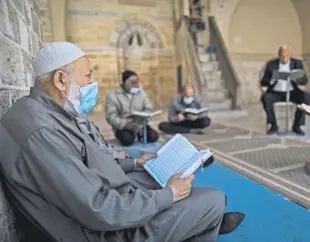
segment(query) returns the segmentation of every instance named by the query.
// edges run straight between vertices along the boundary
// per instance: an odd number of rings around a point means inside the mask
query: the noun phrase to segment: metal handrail
[[[223,76],[225,88],[227,89],[229,96],[232,100],[232,109],[237,109],[240,105],[239,95],[240,81],[231,61],[231,57],[230,56],[224,40],[215,19],[212,15],[207,19],[209,20],[210,42],[216,49],[216,55],[219,65],[221,71]]]

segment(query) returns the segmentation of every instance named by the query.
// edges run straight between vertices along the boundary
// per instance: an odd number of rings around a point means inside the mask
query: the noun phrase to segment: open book
[[[158,115],[162,113],[162,110],[158,110],[158,111],[151,112],[137,111],[133,111],[131,115],[131,117],[135,116],[144,118],[148,118]]]
[[[203,113],[208,112],[208,108],[194,109],[196,108],[187,108],[186,110],[185,108],[185,113],[187,113],[197,115]]]
[[[182,173],[182,177],[186,177],[191,174],[195,172],[208,158],[212,156],[213,153],[209,150],[198,151],[186,138],[179,134],[177,134],[171,139],[157,152],[158,156],[151,160],[147,162],[144,166],[145,170],[163,187],[165,186],[170,177],[178,173]]]
[[[276,71],[278,70],[273,71],[272,79],[273,78],[275,80],[281,79],[282,80],[288,80],[289,76],[291,81],[294,81],[303,77],[304,77],[305,73],[304,70],[298,69],[294,69],[290,72],[286,72]]]

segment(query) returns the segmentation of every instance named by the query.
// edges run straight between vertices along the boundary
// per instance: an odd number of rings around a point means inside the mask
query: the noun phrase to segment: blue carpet
[[[226,193],[228,201],[227,211],[237,211],[244,212],[246,215],[244,222],[237,230],[230,234],[219,237],[218,242],[310,242],[310,234],[307,230],[310,225],[310,213],[303,208],[287,200],[273,192],[224,167],[216,163],[202,172],[199,169],[196,173],[196,178],[193,185],[197,187],[207,186],[219,189]]]
[[[216,163],[203,171],[197,170],[194,182],[194,187],[204,187],[206,186],[216,188],[226,193],[228,200],[227,211],[239,211],[246,214],[246,218],[237,230],[230,234],[219,237],[218,242],[310,242],[310,234],[307,230],[310,225],[310,213],[303,208],[285,199],[281,196],[271,191],[224,167]],[[123,147],[123,149],[134,157],[138,157],[142,154],[156,152],[163,146],[159,143],[147,144],[137,143],[133,146],[129,147]]]

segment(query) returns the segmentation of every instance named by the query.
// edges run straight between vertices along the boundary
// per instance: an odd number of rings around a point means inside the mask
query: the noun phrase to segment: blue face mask
[[[138,94],[140,92],[140,88],[133,88],[133,86],[130,90],[130,93],[133,94]]]
[[[96,105],[98,98],[98,93],[99,89],[97,81],[93,83],[88,85],[84,87],[80,87],[81,96],[81,100],[79,105],[74,107],[78,113],[83,113],[85,114],[91,111]]]
[[[97,82],[92,83],[84,87],[81,87],[74,81],[66,75],[67,77],[74,85],[77,89],[74,90],[72,86],[70,87],[73,92],[69,92],[69,96],[65,95],[67,98],[72,104],[77,113],[81,114],[82,113],[86,114],[87,113],[91,111],[96,105],[98,98],[98,93],[99,89],[98,84]]]
[[[183,99],[185,104],[191,104],[194,100],[194,98],[192,97],[184,97]]]

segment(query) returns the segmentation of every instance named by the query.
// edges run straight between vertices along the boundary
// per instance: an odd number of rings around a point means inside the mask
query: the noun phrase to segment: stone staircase
[[[222,78],[222,74],[219,68],[218,63],[215,56],[213,62],[209,61],[209,56],[206,52],[206,46],[200,44],[197,48],[197,52],[200,63],[201,68],[204,74],[205,80],[203,93],[206,93],[206,98],[204,98],[204,104],[208,107],[210,112],[219,111],[227,111],[231,110],[232,100],[228,97],[228,93],[224,86],[224,82]]]

